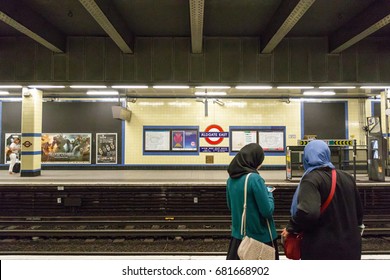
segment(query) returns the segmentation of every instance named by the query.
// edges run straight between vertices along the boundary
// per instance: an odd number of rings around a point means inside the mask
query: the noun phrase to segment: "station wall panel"
[[[188,82],[190,79],[189,73],[190,73],[189,55],[191,46],[190,47],[191,41],[187,38],[175,38],[174,41],[174,55],[173,60],[174,58],[173,67],[173,80],[180,82]]]
[[[105,61],[105,74],[104,72],[105,78],[109,81],[120,81],[121,79],[121,73],[123,72],[121,62],[122,62],[122,54],[120,50],[114,42],[110,39],[106,39],[105,42],[105,57],[104,55]]]
[[[152,77],[152,38],[140,38],[136,40],[135,49],[137,53],[137,55],[135,59],[135,80],[138,82],[146,82],[151,81]]]
[[[67,69],[68,69],[67,73],[69,81],[83,81],[85,78],[85,66],[84,55],[85,51],[84,42],[84,38],[80,37],[72,37],[68,39],[68,65]]]
[[[221,70],[220,65],[221,65],[220,50],[220,39],[216,38],[206,38],[204,41],[204,64],[201,66],[204,67],[204,75],[203,80],[209,82],[216,82],[220,81],[220,74]]]
[[[173,80],[173,72],[172,68],[173,59],[174,41],[170,38],[155,38],[153,41],[153,80],[157,82],[168,82]]]
[[[105,53],[104,49],[105,47],[105,38],[99,37],[95,37],[91,38],[86,38],[85,41],[85,79],[88,81],[104,81],[104,77]]]
[[[33,40],[23,37],[17,38],[17,40],[20,47],[16,49],[15,57],[13,57],[16,65],[15,70],[15,79],[23,81],[36,80],[35,73],[34,64],[35,66],[36,50],[37,44],[35,44]]]
[[[52,52],[46,48],[40,45],[37,45],[36,52],[36,64],[35,62],[36,68],[36,80],[40,81],[41,80],[45,81],[46,80],[51,80],[52,78]]]
[[[258,56],[259,52],[259,41],[261,41],[257,38],[243,38],[242,41],[241,45],[242,51],[241,50],[242,56],[242,71],[240,72],[240,76],[239,80],[243,82],[249,82],[257,80],[258,67],[257,66],[257,59],[253,59],[253,58]]]
[[[237,38],[232,38],[228,39],[221,39],[221,67],[220,65],[221,73],[221,82],[227,82],[240,81],[240,66],[242,58],[241,55],[242,52],[241,47],[241,41]]]
[[[67,37],[67,50],[62,54],[50,53],[31,39],[22,37],[14,38],[0,38],[0,82],[51,82],[55,81],[62,82],[114,81],[130,83],[153,83],[166,81],[180,83],[184,82],[203,83],[211,82],[218,83],[254,83],[258,82],[271,83],[294,83],[317,82],[364,83],[390,82],[390,38],[368,38],[347,49],[339,55],[328,54],[327,37],[309,38],[284,38],[271,54],[259,54],[259,37],[233,37],[229,38],[205,37],[203,41],[203,54],[191,54],[191,38],[168,38],[138,37],[135,41],[134,54],[122,54],[109,38],[95,37]]]

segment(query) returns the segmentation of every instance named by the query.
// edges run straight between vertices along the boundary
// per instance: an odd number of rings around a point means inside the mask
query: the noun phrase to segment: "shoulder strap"
[[[248,173],[245,179],[244,192],[244,200],[242,217],[241,224],[241,234],[242,236],[246,236],[246,219],[247,201],[247,186],[249,177],[251,174],[252,173]],[[268,219],[266,219],[268,230],[269,234],[271,239],[272,247],[274,247],[273,240],[271,232],[270,225]]]
[[[251,174],[252,173],[248,173],[245,179],[244,190],[244,199],[243,210],[241,224],[241,235],[245,236],[246,234],[246,214],[247,204],[247,186],[249,177]]]
[[[327,199],[321,207],[320,209],[320,213],[322,213],[326,210],[330,203],[333,198],[335,191],[337,178],[337,174],[335,169],[332,169],[332,182],[331,189],[329,195]]]

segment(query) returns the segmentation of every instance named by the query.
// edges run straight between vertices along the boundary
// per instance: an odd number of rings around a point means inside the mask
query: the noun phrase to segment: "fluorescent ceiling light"
[[[315,87],[311,86],[279,86],[276,88],[281,89],[312,89]]]
[[[46,89],[55,88],[65,88],[65,86],[61,85],[30,85],[27,87],[32,88],[48,88]]]
[[[208,93],[204,92],[195,92],[194,94],[198,96],[222,96],[228,94],[225,92],[206,92]]]
[[[120,89],[141,89],[148,88],[148,86],[144,85],[113,85],[115,86],[111,86],[111,88]]]
[[[158,89],[188,89],[189,87],[190,86],[182,85],[163,85],[159,86],[153,86],[153,88]]]
[[[320,86],[319,89],[353,89],[357,87],[354,86]]]
[[[239,89],[244,89],[242,90],[251,89],[259,89],[263,90],[268,89],[272,89],[272,86],[237,86],[234,88]]]
[[[79,88],[83,89],[88,88],[107,88],[107,86],[101,85],[71,85],[70,88],[76,88],[74,89]]]
[[[383,89],[390,88],[390,85],[385,85],[387,86],[362,86],[359,88],[364,89]]]
[[[118,95],[118,91],[87,91],[86,94],[89,95],[105,95],[103,96],[108,95]]]
[[[201,89],[229,89],[232,87],[228,86],[197,86],[194,88]]]
[[[288,99],[292,102],[322,102],[322,100],[321,99],[311,98],[290,98]]]
[[[0,91],[0,95],[9,95],[9,92],[7,91]]]
[[[302,95],[318,96],[329,96],[337,94],[333,91],[306,91],[302,93],[304,94]]]
[[[22,88],[22,86],[20,85],[0,85],[0,88],[6,89],[7,88],[11,89],[12,88]]]

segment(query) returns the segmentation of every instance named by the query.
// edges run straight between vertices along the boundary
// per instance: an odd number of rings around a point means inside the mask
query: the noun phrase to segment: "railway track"
[[[169,217],[148,217],[147,216],[129,219],[124,217],[120,218],[116,217],[77,217],[47,217],[41,218],[21,217],[17,218],[13,217],[0,217],[0,238],[33,238],[35,237],[46,238],[145,238],[149,237],[154,238],[174,238],[178,237],[187,238],[228,238],[230,235],[230,217],[226,216],[203,216]],[[366,227],[364,236],[390,236],[390,216],[367,216],[364,221]],[[275,219],[277,229],[279,233],[287,222],[289,217],[283,216],[277,216]]]

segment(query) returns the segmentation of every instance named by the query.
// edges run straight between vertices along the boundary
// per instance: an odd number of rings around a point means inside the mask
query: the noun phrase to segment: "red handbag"
[[[297,260],[301,259],[301,242],[303,238],[303,231],[302,233],[296,234],[292,233],[288,233],[283,242],[282,241],[285,254],[288,259]],[[334,168],[332,171],[332,184],[330,193],[327,199],[321,207],[320,209],[320,213],[322,214],[328,206],[330,203],[333,197],[335,192],[336,182],[336,171]]]
[[[289,233],[285,238],[283,242],[284,250],[285,254],[288,259],[297,260],[301,259],[301,254],[300,250],[301,242],[303,235],[304,234],[297,234]]]

